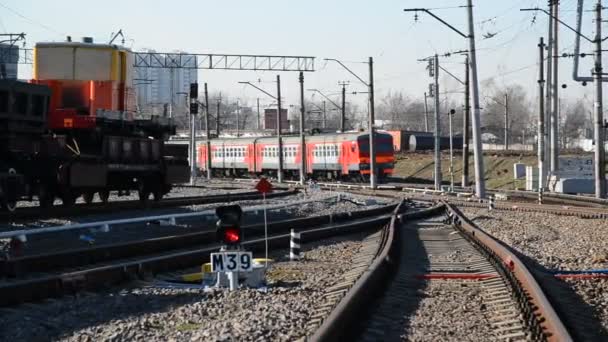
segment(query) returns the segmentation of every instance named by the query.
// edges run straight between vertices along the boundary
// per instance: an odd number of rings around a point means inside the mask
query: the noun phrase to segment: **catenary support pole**
[[[441,165],[440,136],[441,132],[440,125],[440,113],[439,90],[439,83],[438,85],[439,77],[439,59],[437,53],[434,57],[434,98],[434,141],[434,182],[435,190],[441,190],[441,184],[442,178]]]
[[[280,79],[280,75],[277,75],[277,120],[276,127],[277,131],[278,147],[278,164],[277,179],[279,183],[283,182],[283,155],[282,140],[281,136],[282,132],[281,111],[282,111],[281,92]]]
[[[473,103],[472,128],[474,148],[475,183],[476,194],[478,198],[485,198],[485,181],[481,132],[481,117],[480,110],[479,87],[477,67],[474,28],[473,7],[472,0],[467,1],[468,9],[468,23],[469,33],[468,37],[469,43],[469,61],[471,68],[471,76]]]
[[[448,112],[449,118],[449,134],[450,142],[449,140],[450,148],[450,164],[449,168],[450,178],[450,192],[454,192],[454,175],[453,154],[453,116],[455,113],[455,111],[451,110]]]
[[[462,148],[463,160],[462,182],[461,186],[466,188],[469,184],[469,151],[470,129],[470,114],[471,116],[470,108],[471,110],[470,101],[470,69],[468,55],[465,60],[465,102],[463,116],[463,144]]]
[[[307,171],[306,168],[306,155],[307,155],[305,139],[305,112],[304,89],[304,75],[301,71],[299,76],[300,90],[300,99],[301,103],[300,114],[300,172],[300,183],[303,187],[305,184]]]
[[[550,16],[549,14],[547,49],[546,82],[545,97],[546,95],[545,109],[544,124],[545,128],[544,132],[545,136],[545,156],[549,158],[549,162],[544,164],[545,170],[543,174],[543,178],[538,180],[543,182],[543,188],[545,189],[549,184],[548,180],[551,173],[551,167],[550,163],[551,153],[551,129],[552,105],[553,63],[553,45],[554,41],[553,34],[553,23],[554,7],[550,4],[549,8]]]
[[[545,91],[544,68],[544,52],[546,45],[544,44],[544,40],[541,36],[539,46],[539,77],[538,81],[539,89],[539,111],[537,133],[537,138],[538,144],[537,148],[538,166],[538,190],[539,194],[542,193],[545,183],[543,182],[545,175],[545,108],[545,100],[544,95]]]
[[[219,138],[220,136],[220,118],[221,96],[221,92],[217,101],[216,118],[216,138]]]
[[[504,148],[505,150],[509,150],[509,124],[508,120],[509,114],[508,99],[508,95],[509,94],[505,93],[504,98],[505,103],[504,104]]]
[[[341,110],[340,127],[340,131],[343,132],[345,131],[345,125],[346,115],[345,111],[346,109],[345,105],[346,101],[346,82],[344,82],[340,85],[342,85],[342,103]]]
[[[257,105],[257,130],[259,130],[261,129],[260,116],[260,105],[259,98],[256,99]]]
[[[559,22],[555,18],[559,19],[559,0],[551,0],[552,2],[554,16],[553,25],[553,43],[552,47],[553,65],[552,88],[551,125],[551,164],[550,166],[552,175],[555,176],[559,167],[559,142],[558,121],[559,99],[558,85],[559,83],[559,73],[558,75],[559,67],[559,53],[558,46],[559,42],[558,38],[559,26]]]
[[[595,196],[598,198],[606,198],[606,192],[605,159],[604,133],[603,110],[603,89],[602,78],[603,74],[602,55],[602,12],[603,8],[600,0],[598,0],[595,9],[595,15],[596,33],[595,42],[596,48],[595,55],[594,78],[596,94],[595,95],[594,115],[595,127],[594,132],[595,150],[594,159],[595,163],[594,167],[595,175]]]
[[[207,179],[211,179],[212,169],[211,143],[210,131],[210,124],[209,115],[210,117],[209,108],[208,86],[206,82],[204,85],[205,107],[205,112],[206,146],[206,154],[207,158],[206,159]]]
[[[376,147],[375,145],[374,128],[375,116],[374,89],[373,66],[373,57],[369,57],[369,85],[368,83],[369,91],[369,124],[369,144],[370,166],[370,185],[371,189],[376,189],[376,155],[375,151]]]
[[[429,132],[429,116],[428,107],[427,94],[425,91],[424,96],[424,106],[425,124],[425,132]]]

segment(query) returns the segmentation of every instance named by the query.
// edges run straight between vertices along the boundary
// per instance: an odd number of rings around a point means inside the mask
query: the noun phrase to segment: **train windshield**
[[[375,152],[378,153],[394,153],[393,141],[391,136],[381,135],[383,136],[376,136],[374,140]],[[369,138],[366,136],[358,139],[359,148],[360,152],[369,152]]]

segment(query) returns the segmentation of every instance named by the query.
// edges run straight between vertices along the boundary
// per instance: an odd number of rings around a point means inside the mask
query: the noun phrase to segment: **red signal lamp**
[[[235,244],[240,243],[241,237],[240,233],[240,229],[236,227],[226,227],[228,228],[224,228],[223,235],[223,242],[227,244]]]

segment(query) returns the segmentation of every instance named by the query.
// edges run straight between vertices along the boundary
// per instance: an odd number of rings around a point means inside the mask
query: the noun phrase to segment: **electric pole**
[[[504,146],[505,150],[509,150],[509,138],[508,131],[509,133],[508,110],[508,93],[505,93],[504,98],[505,101],[504,106]]]
[[[259,98],[256,99],[257,105],[257,130],[259,130],[261,129],[260,118],[260,107]]]
[[[429,128],[428,107],[427,98],[427,94],[425,91],[424,96],[424,101],[425,119],[425,132],[429,132]]]
[[[478,198],[485,198],[485,182],[484,173],[483,156],[480,125],[481,126],[478,76],[477,69],[476,52],[474,30],[473,7],[472,0],[467,1],[468,9],[468,19],[469,33],[468,37],[469,41],[469,60],[471,67],[471,77],[473,94],[473,105],[474,105],[472,118],[474,147],[475,178],[476,194]]]
[[[558,155],[559,157],[558,116],[559,101],[558,82],[559,84],[558,73],[559,70],[558,65],[559,53],[558,49],[559,15],[559,0],[550,0],[550,5],[552,6],[554,15],[553,24],[553,34],[552,53],[554,61],[553,60],[552,92],[551,121],[551,174],[555,177],[559,167],[559,162]]]
[[[206,161],[207,173],[207,179],[211,179],[212,167],[211,145],[210,136],[209,108],[208,87],[206,82],[204,85],[205,107],[205,117],[206,139],[206,153],[207,157]]]
[[[278,147],[278,170],[277,179],[279,183],[283,183],[283,153],[281,133],[282,128],[281,117],[281,113],[282,109],[281,104],[281,94],[280,79],[280,75],[277,75],[277,120],[276,127],[277,131]]]
[[[373,57],[369,57],[369,103],[370,107],[369,120],[369,143],[370,165],[370,185],[371,189],[376,189],[376,157],[375,150],[374,127],[375,118],[374,97],[374,90],[373,67]]]
[[[435,190],[441,190],[442,174],[441,170],[440,131],[440,113],[439,90],[439,83],[438,85],[439,77],[439,59],[437,53],[434,57],[434,63],[431,67],[433,71],[434,81],[434,126],[434,180]]]
[[[304,75],[301,71],[299,77],[300,88],[301,104],[300,127],[300,147],[301,151],[300,156],[301,161],[300,170],[300,182],[303,187],[305,184],[307,171],[306,168],[306,155],[305,132],[305,113],[304,90]]]
[[[595,42],[596,44],[594,73],[593,73],[596,91],[595,106],[595,113],[594,117],[595,123],[594,137],[595,143],[595,196],[598,198],[605,198],[606,194],[605,158],[604,134],[603,133],[604,128],[603,115],[603,90],[602,79],[603,75],[602,54],[602,7],[601,0],[598,0],[595,10],[596,32]]]
[[[349,82],[340,82],[342,83],[338,83],[342,86],[342,101],[341,112],[340,127],[340,131],[343,132],[345,131],[345,126],[346,114],[345,109],[346,109],[345,105],[346,101],[346,86]]]
[[[323,101],[323,128],[325,129],[327,128],[327,124],[326,109],[326,101]]]
[[[236,136],[239,137],[240,135],[239,125],[240,113],[240,103],[238,99],[237,98],[236,107]]]
[[[221,91],[217,100],[216,120],[216,137],[219,138],[220,136],[220,116],[221,98]]]
[[[545,128],[544,132],[545,136],[545,156],[549,155],[549,165],[544,165],[545,169],[543,173],[544,178],[538,180],[543,182],[543,189],[548,183],[549,177],[552,173],[551,164],[551,158],[552,154],[551,147],[551,135],[550,137],[551,129],[552,106],[553,74],[553,45],[554,41],[553,34],[554,8],[551,2],[549,4],[549,20],[547,48],[547,61],[546,80],[547,84],[546,89],[546,95],[544,123]]]
[[[538,127],[537,136],[538,144],[537,148],[538,162],[538,191],[539,193],[543,191],[544,185],[543,178],[544,180],[545,164],[544,166],[545,158],[545,110],[544,106],[545,102],[544,95],[545,92],[544,87],[545,83],[544,76],[544,50],[546,46],[544,40],[541,36],[539,46],[539,78],[538,82],[539,88],[539,108]]]
[[[463,160],[462,187],[467,187],[469,184],[469,142],[470,138],[469,134],[470,130],[470,96],[470,71],[469,60],[468,55],[465,59],[465,103],[463,117],[463,148],[462,146]]]

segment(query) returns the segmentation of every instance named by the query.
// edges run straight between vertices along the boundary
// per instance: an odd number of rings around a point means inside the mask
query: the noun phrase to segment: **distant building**
[[[197,74],[197,69],[174,68],[174,69],[165,68],[137,67],[135,70],[134,82],[137,93],[138,104],[139,110],[143,113],[149,113],[157,115],[162,115],[165,110],[172,103],[174,115],[182,115],[188,111],[185,95],[175,93],[189,93],[189,88],[191,83],[196,83],[198,79]],[[196,67],[196,59],[191,60],[192,67]],[[155,52],[153,49],[146,52]]]
[[[265,109],[264,116],[264,129],[272,129],[277,130],[277,109],[271,108]],[[282,130],[289,130],[288,112],[286,108],[281,108],[281,126]]]
[[[13,79],[17,79],[18,70],[19,50],[18,46],[6,44],[0,44],[0,78]]]

